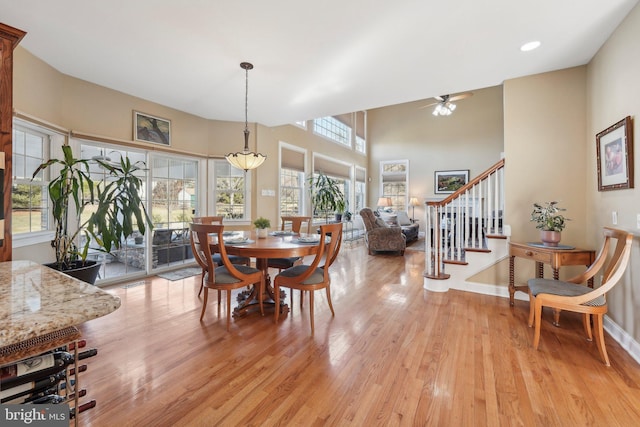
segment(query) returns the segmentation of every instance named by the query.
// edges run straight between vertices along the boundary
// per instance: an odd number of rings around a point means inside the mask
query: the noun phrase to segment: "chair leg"
[[[595,314],[593,317],[594,321],[594,325],[596,342],[599,352],[606,366],[610,366],[608,355],[606,350],[604,338],[603,323],[603,314]]]
[[[541,322],[542,306],[541,301],[536,297],[535,304],[535,327],[533,347],[537,350],[538,348],[540,337]]]
[[[531,327],[533,326],[534,318],[534,312],[535,298],[532,294],[530,290],[529,292],[529,302],[530,300],[529,315],[528,326]]]
[[[326,293],[329,306],[332,313],[332,316],[335,316],[335,313],[332,304],[331,296],[330,291],[330,287],[328,286],[324,289],[326,289]]]
[[[201,275],[201,283],[198,295],[199,298],[203,290],[204,286],[204,278],[205,272],[203,271]]]
[[[227,289],[226,297],[227,299],[227,331],[230,331],[231,308],[231,290],[229,289]]]
[[[310,292],[309,290],[310,298],[310,303],[309,301],[310,309],[309,308],[310,315],[311,335],[314,335],[314,295],[315,291],[311,290]]]
[[[262,276],[260,281],[259,288],[259,295],[258,297],[261,315],[264,316],[264,312],[263,299],[265,288],[265,281],[264,276]]]
[[[274,293],[275,301],[274,299],[275,304],[274,309],[275,314],[274,315],[274,321],[277,325],[279,319],[280,307],[280,289],[278,284],[274,281]]]
[[[202,310],[201,313],[200,320],[201,322],[204,316],[208,299],[208,288],[204,288],[204,294]]]
[[[590,314],[585,313],[584,315],[583,313],[583,325],[587,338],[588,341],[592,341],[591,319],[591,318]]]
[[[300,309],[304,308],[303,307],[304,293],[304,291],[302,290],[300,290]],[[293,306],[293,303],[292,304]]]

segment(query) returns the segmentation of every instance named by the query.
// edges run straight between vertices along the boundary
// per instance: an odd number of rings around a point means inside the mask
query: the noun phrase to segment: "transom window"
[[[351,129],[348,125],[332,116],[319,118],[314,120],[314,132],[319,135],[321,135],[329,139],[347,146],[351,146]]]

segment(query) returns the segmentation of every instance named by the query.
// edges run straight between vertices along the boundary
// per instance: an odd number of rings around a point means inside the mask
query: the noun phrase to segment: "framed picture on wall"
[[[469,182],[469,170],[451,170],[447,171],[435,171],[435,194],[451,194]]]
[[[157,117],[147,114],[135,111],[133,113],[134,135],[134,140],[161,144],[166,145],[170,145],[171,139],[171,124],[170,120]]]
[[[596,135],[597,168],[598,184],[598,191],[604,191],[620,189],[634,188],[634,176],[632,126],[630,115],[623,119],[606,129]]]

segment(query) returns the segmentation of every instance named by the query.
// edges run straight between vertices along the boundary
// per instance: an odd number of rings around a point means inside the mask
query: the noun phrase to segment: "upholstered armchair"
[[[390,251],[399,252],[403,257],[406,246],[406,242],[405,237],[400,227],[390,227],[381,219],[376,217],[370,208],[363,208],[360,212],[366,230],[365,235],[365,242],[368,248],[369,255],[373,255],[375,252]]]

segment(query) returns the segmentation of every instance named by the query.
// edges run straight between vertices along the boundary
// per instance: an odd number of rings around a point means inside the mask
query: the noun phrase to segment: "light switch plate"
[[[613,211],[612,214],[612,223],[613,225],[617,225],[618,220],[618,216],[616,211]]]

